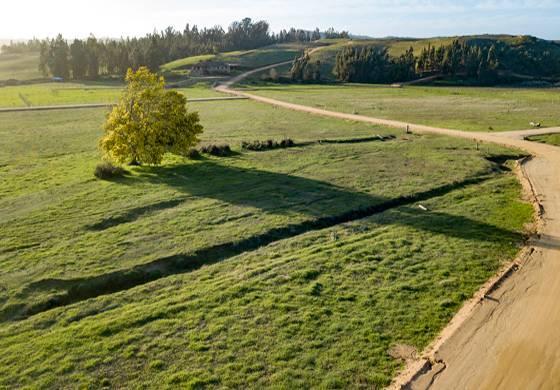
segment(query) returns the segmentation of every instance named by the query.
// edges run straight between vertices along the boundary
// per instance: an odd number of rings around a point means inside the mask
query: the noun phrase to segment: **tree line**
[[[105,39],[98,39],[92,35],[86,39],[76,39],[69,41],[59,34],[56,38],[13,43],[2,48],[2,52],[40,51],[39,70],[46,76],[79,79],[94,79],[104,75],[124,75],[129,68],[136,69],[144,65],[152,71],[157,71],[160,65],[178,59],[192,56],[238,50],[248,50],[278,43],[301,42],[311,42],[326,37],[348,37],[348,32],[337,32],[332,28],[322,33],[318,28],[313,31],[292,28],[275,33],[271,32],[269,24],[263,20],[255,22],[248,18],[234,22],[225,30],[220,26],[209,28],[199,28],[188,24],[182,32],[170,27],[160,32],[155,32],[139,38]]]
[[[491,83],[497,81],[499,62],[495,43],[489,46],[471,45],[465,42],[461,43],[456,39],[450,45],[437,48],[431,47],[423,48],[419,56],[416,60],[416,67],[417,73],[421,76],[426,74],[436,74],[451,75],[460,74],[465,75],[470,78],[476,78],[482,83]]]
[[[383,83],[404,82],[432,75],[454,76],[459,75],[483,85],[494,84],[500,80],[501,75],[527,75],[537,77],[558,77],[560,73],[560,50],[555,43],[542,41],[532,37],[520,37],[509,43],[493,40],[481,40],[477,43],[455,40],[450,44],[437,47],[428,45],[416,56],[412,47],[398,57],[391,57],[385,47],[348,47],[337,54],[334,73],[339,81],[369,83]]]
[[[321,63],[319,60],[313,61],[311,59],[308,52],[304,52],[301,56],[295,58],[292,64],[290,71],[290,77],[291,81],[296,82],[317,82],[321,81]]]
[[[41,40],[35,38],[32,39],[27,41],[12,41],[11,40],[9,44],[5,44],[0,47],[0,53],[13,54],[17,54],[33,52],[39,52],[41,45]]]
[[[347,47],[337,55],[334,73],[339,81],[369,83],[383,83],[404,82],[435,74],[444,75],[462,75],[475,80],[482,84],[490,84],[497,81],[500,64],[497,50],[495,45],[486,46],[472,45],[455,40],[451,45],[443,45],[437,48],[430,46],[423,48],[420,54],[416,56],[412,47],[398,57],[391,57],[385,47]]]
[[[344,49],[337,55],[335,64],[334,73],[339,81],[349,82],[370,83],[386,83],[393,82],[398,80],[403,81],[412,80],[415,76],[415,59],[412,47],[405,54],[394,58],[390,57],[386,48],[370,46],[368,47],[348,47]]]

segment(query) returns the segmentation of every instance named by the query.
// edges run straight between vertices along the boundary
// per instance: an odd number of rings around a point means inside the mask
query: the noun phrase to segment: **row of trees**
[[[415,67],[416,61],[412,48],[408,50],[405,54],[395,58],[390,57],[386,48],[382,47],[347,47],[337,55],[334,72],[338,80],[346,82],[375,83],[385,83],[397,81],[397,80],[404,81],[410,80],[416,77]]]
[[[245,50],[264,46],[273,42],[273,37],[269,31],[269,24],[263,21],[255,22],[248,18],[241,21],[232,23],[226,31],[220,26],[200,29],[196,26],[187,25],[183,31],[177,31],[171,27],[161,32],[155,32],[140,38],[131,38],[116,40],[111,39],[99,40],[92,36],[85,40],[76,39],[70,44],[60,35],[53,39],[47,39],[41,42],[39,68],[44,74],[58,77],[79,79],[84,78],[94,79],[101,75],[124,75],[129,68],[137,69],[143,65],[155,72],[164,63],[180,58],[231,50]]]
[[[557,78],[560,74],[560,44],[527,36],[523,36],[501,40],[481,38],[463,41],[455,40],[450,44],[436,47],[430,45],[426,47],[416,56],[412,48],[398,57],[390,57],[386,49],[377,47],[350,47],[338,53],[334,73],[340,81],[384,83],[406,81],[432,75],[460,75],[484,85],[493,84],[499,81],[500,77],[510,77],[529,76],[540,78]]]
[[[313,62],[307,52],[305,52],[299,57],[295,59],[290,70],[290,77],[292,81],[297,82],[319,82],[321,79],[321,62],[318,60]]]
[[[45,76],[49,75],[58,77],[80,79],[95,79],[101,75],[124,75],[129,68],[137,69],[142,66],[146,66],[152,71],[157,71],[160,65],[176,59],[192,56],[237,50],[248,50],[276,43],[297,42],[309,42],[318,40],[325,36],[348,36],[347,32],[340,33],[331,28],[323,34],[317,29],[313,32],[295,29],[283,30],[276,34],[270,32],[269,24],[264,21],[253,22],[249,17],[240,21],[233,22],[226,31],[220,26],[200,29],[196,26],[187,25],[183,31],[177,31],[171,27],[161,32],[155,32],[142,38],[112,39],[100,40],[92,36],[85,40],[76,39],[70,43],[61,35],[53,39],[32,42],[34,47],[39,47],[40,53],[39,67]]]
[[[38,38],[34,38],[27,41],[12,41],[11,40],[9,44],[5,44],[0,47],[0,53],[13,54],[19,54],[24,53],[35,52],[39,51],[41,46],[41,42]]]
[[[297,42],[311,42],[319,40],[323,38],[330,39],[349,39],[350,35],[348,31],[337,31],[332,27],[323,32],[321,32],[318,27],[313,31],[292,28],[289,30],[282,30],[276,34],[272,34],[272,39],[274,43]]]
[[[487,47],[462,43],[455,41],[451,44],[446,46],[424,48],[417,58],[412,47],[398,57],[391,57],[385,47],[347,47],[337,55],[334,73],[339,81],[370,83],[387,83],[407,81],[433,74],[452,75],[462,74],[470,78],[476,78],[482,83],[491,83],[496,81],[499,63],[495,46]]]
[[[441,46],[436,49],[432,47],[423,48],[417,60],[416,64],[417,72],[421,75],[427,73],[437,73],[451,75],[460,73],[465,74],[469,77],[476,77],[484,79],[488,77],[494,77],[489,73],[495,73],[499,65],[495,44],[488,47],[476,45],[470,45],[464,42],[462,44],[455,40],[451,45],[445,46]]]

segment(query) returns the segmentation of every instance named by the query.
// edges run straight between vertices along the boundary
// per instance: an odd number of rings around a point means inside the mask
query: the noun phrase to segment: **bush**
[[[243,150],[260,151],[281,148],[287,148],[292,147],[296,145],[294,141],[288,138],[286,138],[279,142],[272,140],[261,141],[257,140],[249,142],[247,141],[242,141],[241,146]]]
[[[230,146],[227,144],[220,145],[214,144],[209,144],[201,147],[200,150],[201,153],[208,154],[219,157],[222,157],[231,155],[232,153]]]
[[[195,160],[200,158],[201,156],[200,152],[196,149],[195,148],[191,148],[187,153],[187,157],[190,159]]]
[[[128,173],[126,170],[120,167],[112,165],[112,163],[104,162],[97,165],[94,171],[94,175],[98,178],[102,180],[108,180],[121,177]]]

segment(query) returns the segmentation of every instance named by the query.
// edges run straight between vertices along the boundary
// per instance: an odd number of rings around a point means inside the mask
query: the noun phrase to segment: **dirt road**
[[[392,386],[396,388],[438,389],[560,389],[560,148],[523,140],[526,136],[547,133],[560,133],[560,128],[498,133],[477,133],[460,131],[330,111],[285,102],[234,90],[230,88],[248,75],[280,65],[276,64],[244,74],[216,88],[222,92],[289,109],[329,117],[382,125],[404,129],[408,126],[411,131],[419,133],[432,133],[496,143],[526,150],[535,157],[523,166],[544,210],[539,236],[530,245],[529,254],[520,265],[519,269],[506,279],[488,296],[479,302],[470,302],[425,352],[421,358],[411,363],[408,368]],[[428,369],[422,375],[421,368]]]

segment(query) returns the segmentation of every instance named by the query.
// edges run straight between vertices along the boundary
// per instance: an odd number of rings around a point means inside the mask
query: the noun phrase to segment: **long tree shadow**
[[[139,207],[133,208],[117,216],[113,216],[103,219],[96,223],[86,226],[86,229],[93,231],[100,231],[126,223],[133,222],[140,218],[153,214],[157,212],[176,207],[185,201],[185,198],[176,198],[155,203]]]
[[[306,220],[277,227],[256,235],[186,253],[165,257],[127,269],[90,277],[71,279],[46,279],[31,283],[24,288],[23,293],[56,290],[58,294],[34,305],[21,304],[4,307],[0,313],[0,321],[22,319],[47,310],[103,295],[125,290],[170,275],[189,272],[202,266],[218,262],[284,239],[368,217],[392,209],[447,194],[452,191],[481,183],[495,176],[491,175],[478,176],[405,196],[386,198],[353,192],[324,182],[283,174],[226,166],[209,162],[187,166],[146,168],[140,179],[172,186],[191,196],[209,197],[233,204],[255,207],[267,212],[284,214],[296,211],[310,217]],[[464,217],[442,213],[423,212],[410,208],[398,211],[407,214],[408,218],[391,218],[389,223],[404,224],[428,231],[469,240],[508,242],[521,237],[518,233]]]
[[[314,217],[329,215],[336,210],[340,210],[341,200],[348,202],[343,208],[347,208],[384,202],[385,198],[357,192],[322,181],[287,174],[219,164],[209,160],[199,164],[157,167],[146,167],[140,175],[140,179],[162,185],[170,186],[190,196],[216,199],[226,203],[255,208],[271,213],[284,215],[288,214],[301,213]]]
[[[94,231],[103,230],[172,208],[194,198],[211,198],[230,204],[255,208],[267,213],[286,215],[299,213],[314,217],[331,215],[342,208],[347,209],[384,202],[384,198],[351,191],[328,183],[307,178],[278,173],[218,164],[208,160],[194,164],[160,167],[143,167],[138,177],[119,179],[119,183],[135,185],[139,180],[173,188],[185,194],[177,198],[129,209],[118,215],[105,218],[85,228]]]

